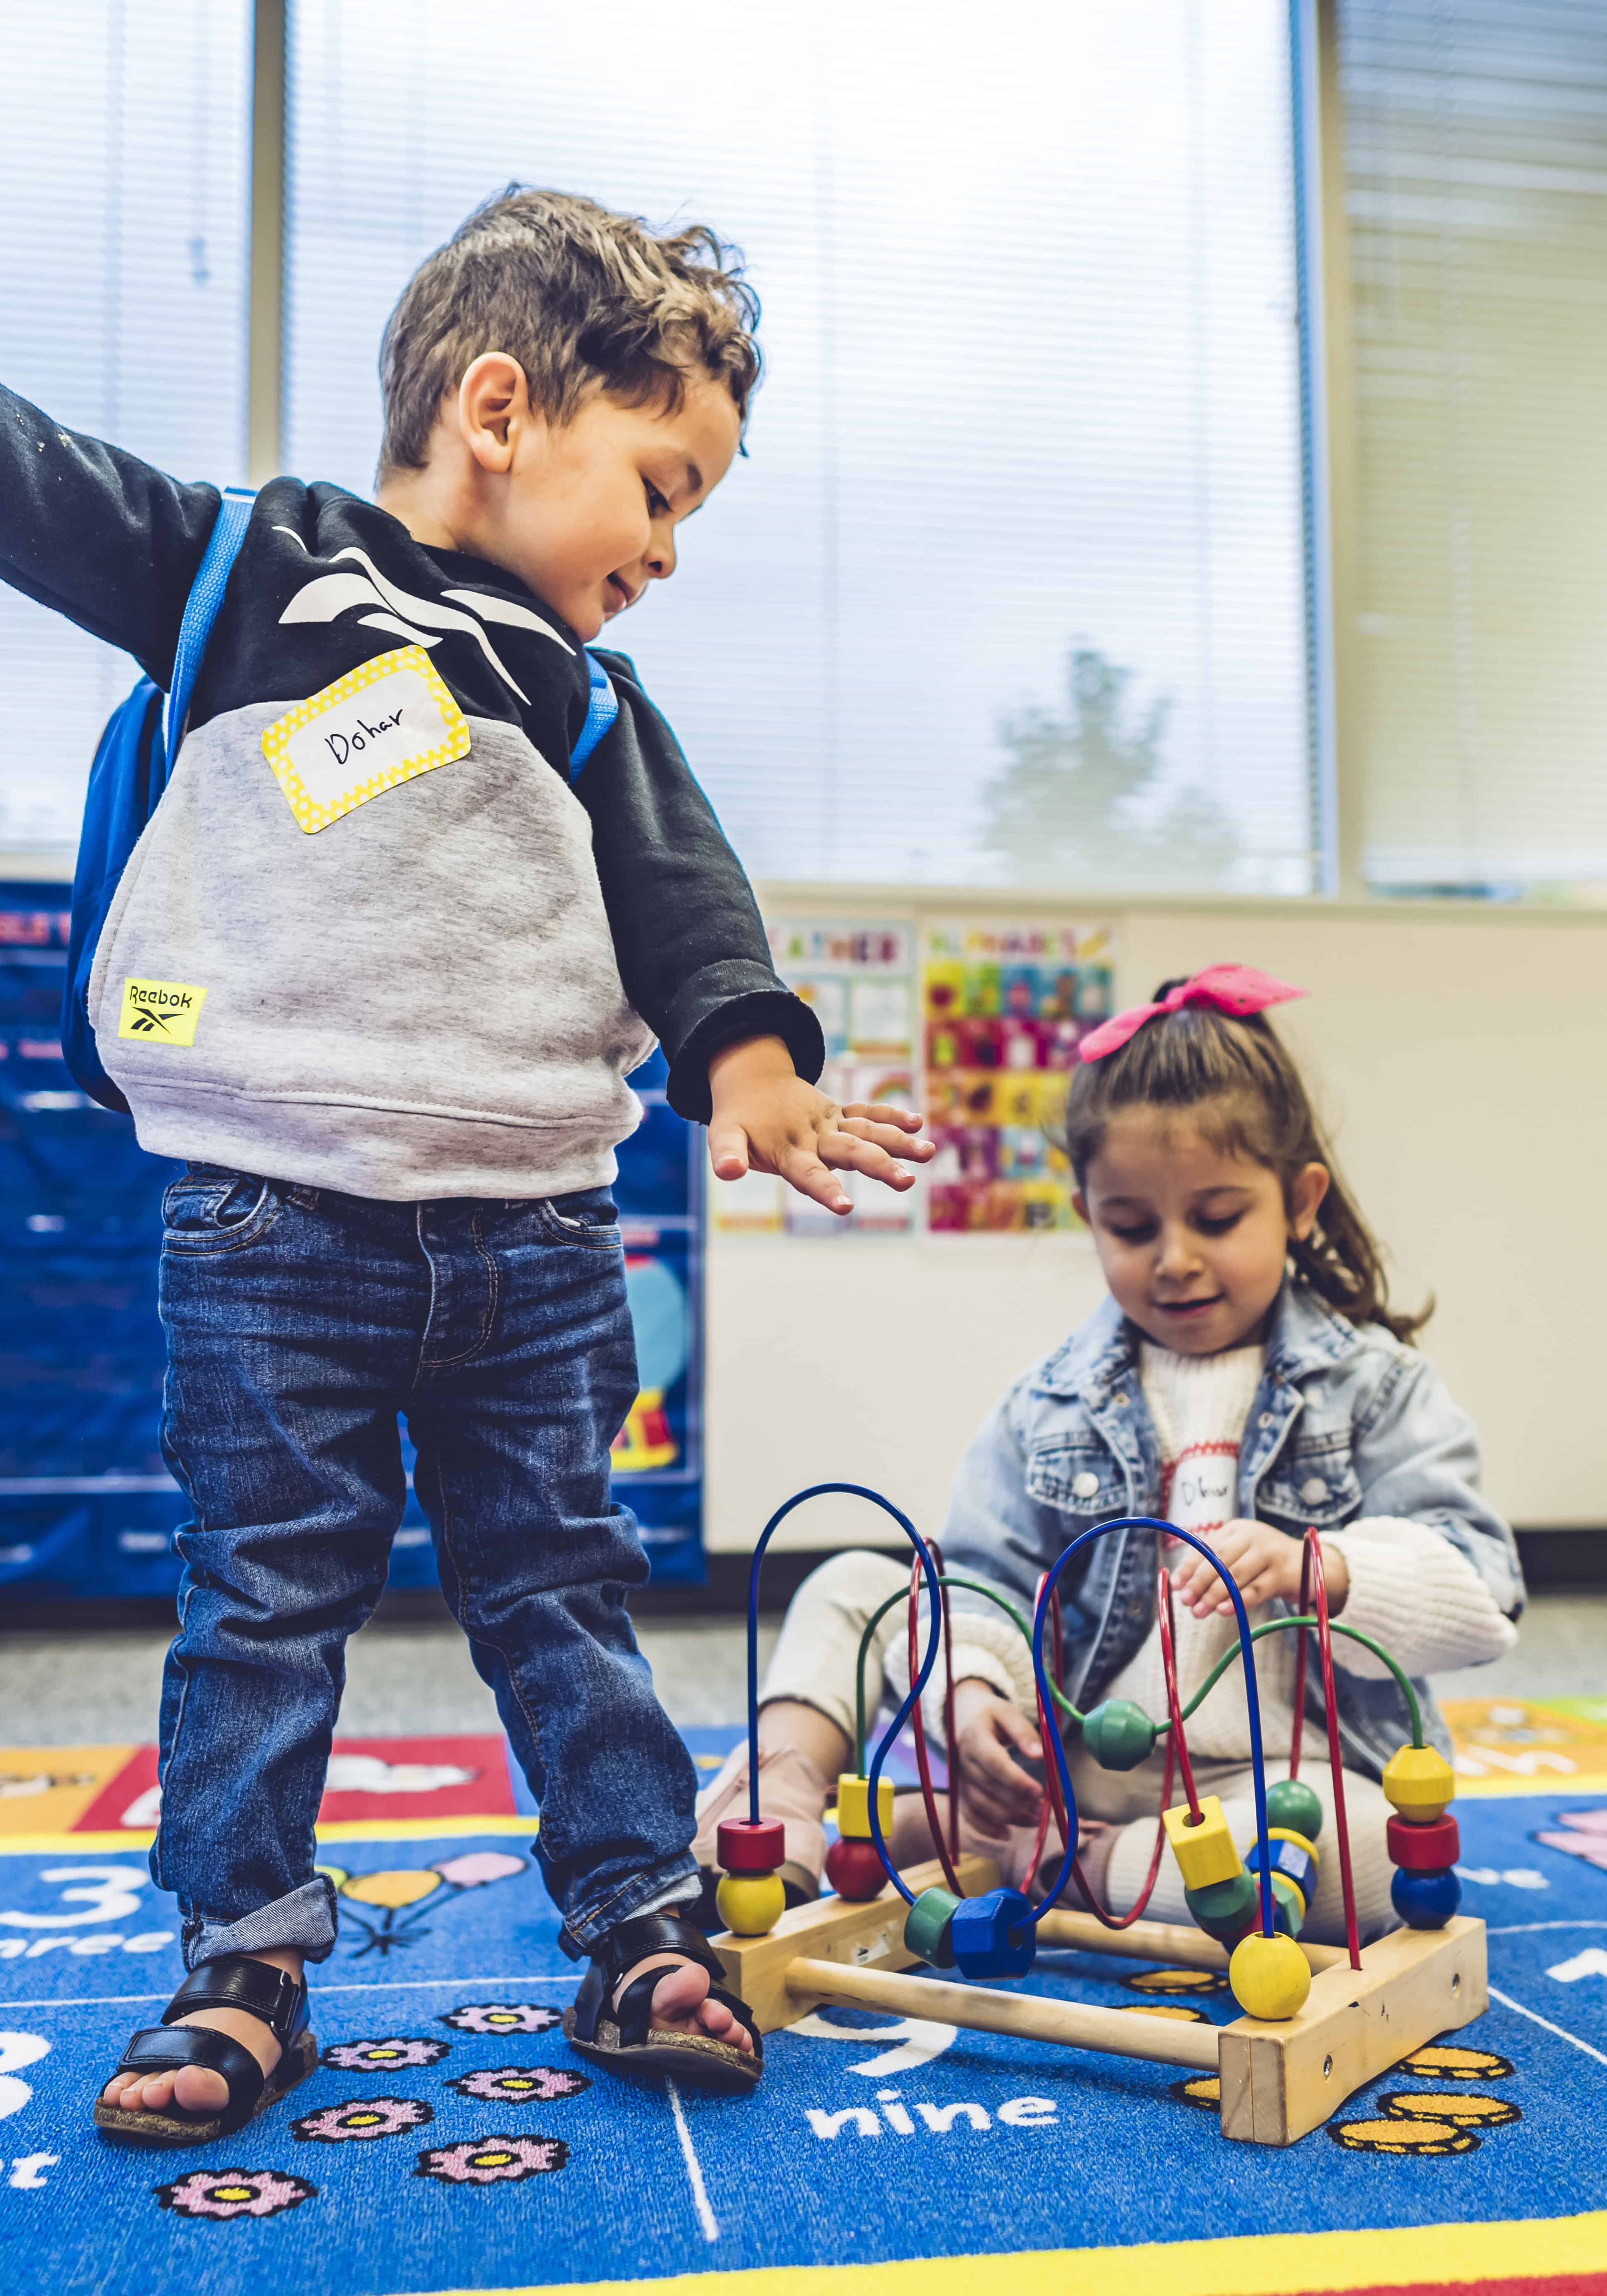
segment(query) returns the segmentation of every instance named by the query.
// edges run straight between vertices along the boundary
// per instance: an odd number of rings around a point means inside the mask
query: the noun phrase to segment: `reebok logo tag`
[[[192,1046],[201,1010],[208,993],[206,988],[172,981],[126,979],[118,1037],[148,1043]]]

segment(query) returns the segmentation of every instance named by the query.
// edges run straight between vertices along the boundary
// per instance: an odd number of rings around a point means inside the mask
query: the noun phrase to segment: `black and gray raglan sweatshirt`
[[[709,1114],[709,1058],[725,1045],[761,1033],[783,1037],[801,1075],[817,1077],[824,1050],[814,1014],[776,979],[750,885],[670,732],[622,655],[602,654],[620,702],[617,721],[571,783],[569,756],[586,718],[589,668],[577,636],[514,577],[477,557],[422,547],[393,516],[334,486],[280,478],[260,490],[209,644],[172,780],[127,870],[98,949],[89,1002],[102,1063],[127,1098],[145,1148],[385,1200],[547,1195],[611,1180],[613,1148],[638,1119],[625,1078],[660,1038],[669,1062],[671,1103],[692,1119]],[[0,390],[0,578],[134,657],[160,685],[170,679],[181,617],[219,506],[215,487],[178,482],[116,448],[61,429],[25,401]]]

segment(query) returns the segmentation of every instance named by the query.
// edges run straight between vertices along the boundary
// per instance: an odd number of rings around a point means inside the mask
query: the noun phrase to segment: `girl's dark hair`
[[[1119,1109],[1137,1106],[1193,1111],[1208,1136],[1225,1152],[1244,1153],[1276,1174],[1287,1197],[1296,1175],[1309,1162],[1324,1164],[1331,1177],[1310,1237],[1289,1242],[1296,1278],[1355,1324],[1377,1324],[1409,1342],[1433,1313],[1432,1298],[1415,1316],[1390,1310],[1379,1246],[1344,1185],[1294,1060],[1263,1013],[1231,1017],[1207,1006],[1191,1005],[1152,1018],[1117,1051],[1072,1071],[1067,1107],[1066,1149],[1080,1190],[1103,1144],[1109,1119]],[[1161,983],[1154,1002],[1183,984],[1182,979]]]

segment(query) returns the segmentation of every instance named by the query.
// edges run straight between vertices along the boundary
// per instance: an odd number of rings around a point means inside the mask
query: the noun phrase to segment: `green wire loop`
[[[856,1668],[856,1748],[858,1775],[865,1776],[867,1734],[865,1707],[865,1667],[871,1643],[877,1627],[891,1610],[910,1599],[909,1590],[901,1588],[887,1598],[871,1616],[860,1638]],[[1414,1748],[1421,1749],[1424,1742],[1421,1708],[1410,1679],[1394,1658],[1373,1637],[1337,1620],[1330,1620],[1330,1632],[1361,1644],[1390,1670],[1407,1704]],[[1031,1627],[1014,1604],[987,1585],[957,1575],[941,1574],[938,1586],[971,1592],[987,1598],[1012,1619],[1031,1649]],[[1232,1664],[1242,1655],[1236,1638],[1183,1710],[1184,1720],[1191,1718]],[[1250,1630],[1252,1643],[1274,1632],[1317,1628],[1318,1620],[1313,1614],[1267,1620]],[[1065,1716],[1080,1726],[1086,1718],[1055,1685],[1050,1684],[1055,1702]],[[1157,1737],[1172,1728],[1169,1718],[1155,1726]]]
[[[857,1775],[863,1777],[866,1772],[865,1667],[872,1639],[881,1620],[899,1603],[910,1600],[909,1589],[901,1588],[887,1598],[869,1618],[859,1642],[856,1671],[856,1735]],[[1030,1650],[1032,1643],[1031,1626],[1013,1603],[989,1587],[959,1575],[939,1574],[939,1587],[972,1592],[992,1602],[1013,1620]],[[1080,1726],[1085,1718],[1054,1685],[1050,1685],[1055,1700],[1063,1712]]]
[[[1409,1710],[1413,1746],[1421,1749],[1424,1743],[1421,1709],[1410,1679],[1393,1657],[1370,1636],[1337,1620],[1330,1620],[1330,1632],[1360,1644],[1390,1669],[1402,1693]],[[1242,1654],[1236,1641],[1218,1663],[1182,1713],[1185,1720],[1192,1716],[1232,1663]],[[1315,1614],[1267,1620],[1250,1630],[1252,1643],[1273,1632],[1316,1628],[1319,1623]],[[1158,1734],[1170,1727],[1169,1719],[1158,1726]]]

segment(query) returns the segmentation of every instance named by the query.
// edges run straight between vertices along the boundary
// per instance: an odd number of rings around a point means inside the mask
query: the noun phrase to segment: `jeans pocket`
[[[539,1200],[537,1210],[545,1230],[556,1239],[586,1247],[612,1250],[620,1242],[617,1208],[608,1190],[600,1188],[573,1192],[554,1199]]]
[[[237,1250],[255,1242],[272,1226],[283,1208],[283,1197],[275,1183],[259,1176],[213,1167],[194,1168],[171,1183],[163,1194],[164,1250],[186,1254],[201,1254]]]

